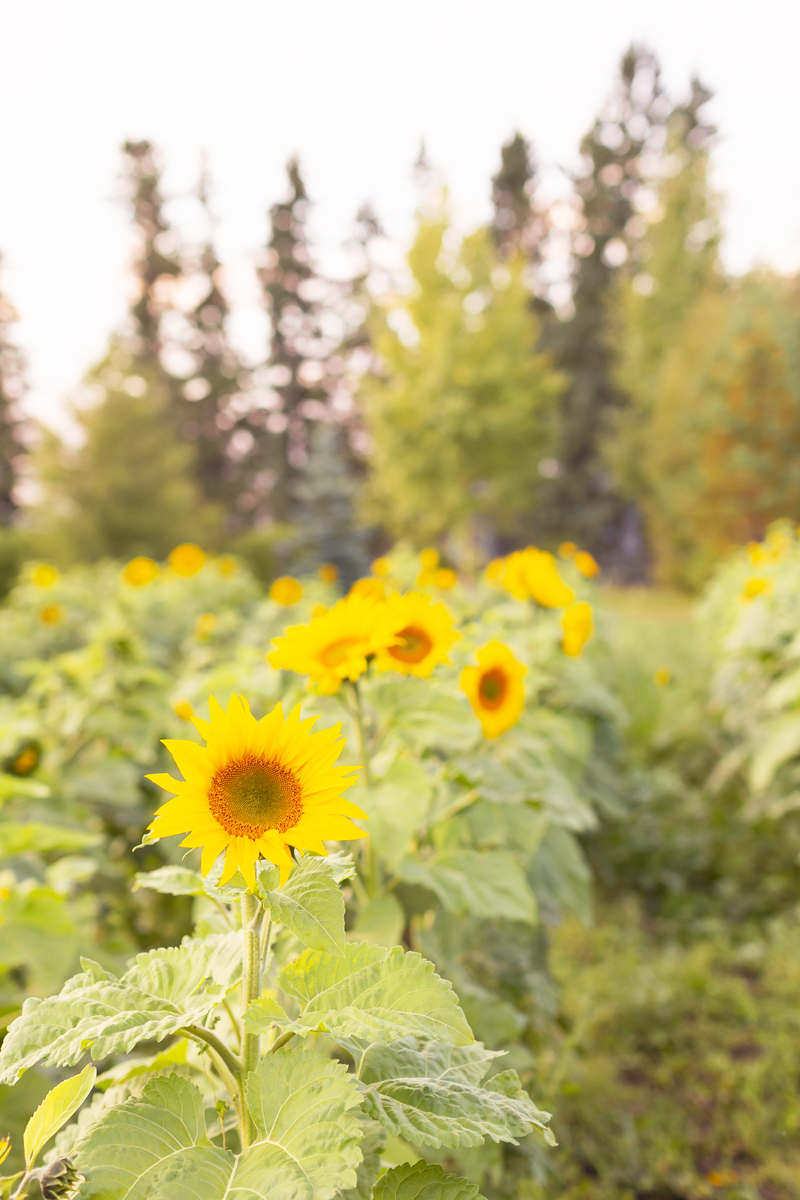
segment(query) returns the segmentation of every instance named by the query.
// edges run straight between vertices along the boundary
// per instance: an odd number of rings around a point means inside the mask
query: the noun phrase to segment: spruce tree
[[[355,502],[359,487],[347,441],[347,426],[326,421],[317,423],[312,431],[308,459],[298,474],[294,495],[297,534],[293,567],[300,573],[316,569],[324,563],[333,563],[338,569],[345,588],[367,572],[368,564],[365,546],[366,533],[356,527]]]
[[[615,278],[639,236],[633,202],[641,186],[643,158],[658,149],[668,111],[654,55],[634,46],[623,57],[615,90],[581,144],[584,168],[574,181],[583,209],[583,226],[573,236],[573,314],[570,320],[549,327],[546,344],[571,381],[560,403],[558,448],[553,463],[542,468],[550,473],[536,517],[537,532],[546,542],[555,543],[564,538],[580,542],[605,561],[612,559],[626,543],[625,529],[632,516],[603,458],[602,445],[613,413],[624,403],[624,397],[613,377],[613,353],[609,334],[608,305]]]
[[[295,487],[300,469],[308,458],[310,425],[320,417],[327,398],[322,382],[325,376],[325,361],[332,348],[321,334],[318,318],[319,306],[326,287],[314,272],[307,230],[309,203],[298,160],[293,157],[287,164],[289,191],[286,199],[274,205],[270,211],[270,236],[259,273],[265,304],[271,323],[271,333],[268,377],[276,403],[266,422],[270,436],[269,459],[274,478],[270,499],[271,516],[275,521],[287,523],[293,518]]]
[[[21,406],[26,389],[26,364],[22,354],[11,335],[10,327],[18,319],[16,311],[4,294],[0,290],[0,525],[9,525],[14,519],[18,506],[14,491],[27,450],[28,425],[24,417]]]

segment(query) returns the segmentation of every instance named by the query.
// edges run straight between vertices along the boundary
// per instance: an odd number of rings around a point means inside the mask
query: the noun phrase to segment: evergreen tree
[[[659,80],[658,64],[652,54],[633,47],[624,55],[615,91],[581,144],[584,169],[574,182],[583,208],[583,228],[574,234],[573,317],[563,323],[550,325],[545,343],[571,380],[560,405],[558,450],[536,519],[539,536],[551,543],[566,538],[580,542],[602,558],[610,558],[621,542],[626,517],[626,504],[615,485],[602,455],[602,444],[611,416],[625,400],[612,376],[613,356],[609,336],[607,308],[615,277],[639,236],[633,202],[642,185],[643,157],[659,147],[668,108]]]
[[[365,531],[356,529],[355,500],[360,486],[351,465],[352,457],[347,451],[347,427],[329,422],[318,422],[311,433],[310,452],[295,484],[295,504],[297,536],[294,568],[300,573],[314,570],[324,563],[333,563],[338,569],[345,588],[367,573],[368,563],[365,547]]]
[[[27,438],[28,426],[21,409],[21,404],[26,390],[25,363],[23,356],[11,336],[10,327],[18,319],[15,309],[0,290],[0,524],[7,525],[13,521],[18,507],[14,492],[27,450]]]
[[[319,306],[327,288],[314,272],[307,231],[308,199],[297,159],[293,157],[287,165],[289,192],[287,199],[274,205],[270,212],[270,238],[259,273],[266,307],[271,321],[271,338],[268,362],[270,384],[277,403],[267,419],[271,442],[269,458],[274,477],[270,500],[271,515],[277,522],[289,522],[293,517],[295,488],[299,470],[307,460],[310,424],[323,416],[327,395],[323,382],[326,372],[326,360],[331,350],[330,342],[322,335],[319,323]]]
[[[398,298],[389,314],[379,305],[373,313],[374,347],[384,367],[380,378],[365,379],[363,386],[366,418],[373,445],[370,462],[369,513],[392,535],[409,537],[419,545],[449,535],[474,543],[484,522],[507,531],[514,530],[519,515],[532,507],[539,480],[536,464],[549,452],[551,412],[561,384],[545,357],[535,353],[539,327],[530,305],[521,256],[510,259],[502,274],[490,232],[481,229],[467,239],[449,264],[443,261],[448,220],[441,214],[422,218],[407,262],[416,286],[408,297]]]

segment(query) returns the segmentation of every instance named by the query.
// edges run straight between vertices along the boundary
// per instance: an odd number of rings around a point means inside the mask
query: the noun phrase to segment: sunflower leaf
[[[74,1150],[74,1162],[87,1178],[80,1192],[83,1200],[217,1200],[226,1194],[244,1200],[331,1200],[337,1189],[353,1186],[360,1155],[361,1122],[349,1110],[358,1108],[359,1099],[355,1084],[339,1065],[307,1051],[287,1057],[277,1052],[250,1077],[249,1099],[262,1121],[257,1142],[241,1155],[216,1147],[207,1139],[202,1095],[196,1086],[178,1075],[150,1080],[141,1095],[105,1112],[84,1133]]]
[[[506,1071],[481,1084],[497,1053],[486,1050],[479,1042],[463,1048],[438,1043],[418,1044],[411,1038],[388,1046],[375,1044],[367,1049],[361,1061],[360,1078],[365,1084],[365,1110],[391,1134],[403,1137],[412,1144],[439,1147],[478,1146],[488,1137],[497,1142],[512,1142],[539,1127],[548,1141],[549,1114],[539,1111],[522,1088],[515,1071]]]
[[[355,1077],[341,1064],[310,1051],[285,1049],[266,1056],[247,1080],[247,1103],[259,1130],[259,1139],[282,1146],[293,1158],[304,1165],[304,1171],[317,1193],[333,1194],[336,1189],[355,1186],[357,1168],[362,1158],[360,1147],[363,1127],[359,1115],[362,1102]]]
[[[472,1043],[473,1037],[450,983],[436,974],[433,965],[418,954],[396,947],[389,949],[364,943],[348,943],[343,957],[309,949],[281,972],[280,987],[300,1001],[303,1010],[297,1019],[281,1018],[274,1000],[269,1000],[268,1008],[261,1000],[252,1005],[244,1019],[251,1032],[260,1032],[275,1024],[295,1032],[310,1032],[321,1029],[336,1037],[362,1037],[368,1040],[388,1043],[409,1035],[464,1045]]]
[[[460,1177],[445,1173],[441,1166],[427,1164],[420,1161],[413,1164],[406,1163],[391,1169],[378,1179],[372,1192],[372,1200],[485,1200],[478,1192],[478,1186]]]
[[[204,940],[186,938],[180,947],[164,948],[136,956],[132,968],[120,979],[86,959],[83,972],[67,981],[60,994],[43,1001],[33,996],[25,1001],[21,1015],[10,1026],[0,1052],[0,1082],[12,1084],[27,1069],[39,1061],[51,1066],[75,1065],[89,1048],[93,1059],[130,1051],[139,1041],[159,1041],[185,1026],[202,1021],[230,987],[238,972],[240,950],[235,935],[216,935]]]
[[[26,1169],[30,1170],[39,1153],[49,1140],[66,1122],[81,1105],[91,1091],[95,1081],[97,1072],[94,1066],[89,1065],[79,1074],[56,1085],[47,1095],[31,1117],[24,1131],[24,1149]]]
[[[341,1191],[336,1195],[344,1200],[371,1200],[373,1186],[380,1170],[380,1157],[386,1141],[386,1133],[377,1122],[370,1120],[362,1120],[361,1145],[362,1161],[357,1168],[355,1186]]]
[[[202,895],[205,890],[203,878],[199,873],[185,867],[177,865],[168,865],[146,873],[137,873],[134,881],[133,890],[148,889],[164,894],[175,895]]]
[[[514,856],[504,851],[458,850],[441,854],[423,863],[415,858],[404,858],[397,871],[405,882],[424,887],[433,892],[447,910],[457,915],[490,916],[531,923],[536,922],[536,900],[521,866]]]
[[[261,889],[262,898],[276,921],[293,932],[304,945],[313,949],[343,955],[345,942],[344,919],[345,908],[343,895],[336,881],[335,874],[324,858],[304,856],[295,866],[285,886],[279,890]]]

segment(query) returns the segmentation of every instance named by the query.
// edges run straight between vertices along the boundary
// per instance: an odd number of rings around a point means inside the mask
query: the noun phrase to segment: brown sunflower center
[[[416,664],[423,660],[428,654],[432,648],[433,644],[432,640],[425,630],[417,626],[408,626],[399,631],[397,636],[402,639],[400,643],[389,648],[389,653],[398,660],[407,663]]]
[[[364,645],[363,639],[358,637],[345,637],[331,643],[319,652],[319,659],[325,667],[332,668],[340,666],[350,655],[353,649]]]
[[[479,688],[479,694],[482,706],[490,710],[496,710],[502,703],[506,694],[508,682],[505,673],[499,668],[493,668],[481,677]]]
[[[230,834],[256,840],[269,830],[284,832],[298,823],[303,811],[301,786],[290,769],[274,761],[266,761],[254,755],[246,755],[227,764],[215,773],[209,789],[209,804],[212,813],[221,826]]]

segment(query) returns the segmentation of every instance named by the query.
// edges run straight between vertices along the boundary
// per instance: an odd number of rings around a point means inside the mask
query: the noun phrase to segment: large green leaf
[[[331,1197],[337,1189],[355,1187],[357,1167],[361,1161],[362,1124],[358,1116],[362,1102],[355,1079],[341,1064],[310,1051],[285,1049],[265,1057],[247,1081],[247,1102],[259,1130],[258,1140],[280,1147],[285,1155],[301,1165],[317,1197]]]
[[[427,861],[412,858],[404,859],[397,872],[405,882],[425,887],[436,894],[444,907],[456,914],[493,918],[502,918],[532,923],[536,921],[536,902],[521,866],[511,854],[501,851],[458,850],[441,854]]]
[[[362,1125],[355,1115],[360,1102],[356,1087],[341,1066],[310,1052],[291,1055],[278,1053],[267,1060],[250,1079],[249,1097],[261,1123],[259,1140],[240,1156],[212,1145],[207,1138],[202,1094],[193,1084],[177,1075],[150,1080],[140,1096],[106,1112],[84,1134],[73,1151],[75,1163],[87,1177],[80,1194],[88,1200],[222,1200],[331,1200],[337,1189],[355,1185]]]
[[[0,1082],[12,1083],[25,1070],[40,1060],[46,1065],[75,1065],[88,1049],[94,1059],[131,1050],[136,1043],[146,1040],[158,1041],[185,1026],[202,1021],[216,1002],[224,996],[236,973],[239,950],[235,935],[217,935],[204,940],[186,939],[181,947],[161,949],[138,955],[131,969],[120,980],[92,961],[83,959],[84,971],[67,982],[59,995],[43,1001],[35,997],[26,999],[21,1016],[11,1024],[0,1054]]]
[[[361,1146],[362,1160],[357,1169],[355,1186],[341,1191],[337,1196],[341,1196],[343,1200],[371,1200],[373,1186],[380,1170],[380,1157],[386,1141],[386,1133],[379,1123],[371,1120],[362,1121]]]
[[[203,878],[199,873],[179,865],[168,865],[146,873],[136,873],[133,887],[134,891],[144,888],[171,895],[204,895],[205,888]]]
[[[412,1164],[403,1164],[390,1170],[376,1182],[372,1195],[372,1200],[483,1200],[478,1191],[478,1186],[460,1177],[445,1173],[441,1166],[419,1162]]]
[[[253,1032],[262,1032],[274,1024],[301,1034],[321,1029],[337,1037],[362,1037],[369,1041],[390,1042],[410,1034],[464,1045],[474,1040],[450,983],[436,975],[433,964],[414,953],[406,953],[399,947],[388,949],[363,943],[349,943],[343,957],[308,950],[280,973],[280,986],[284,991],[296,997],[303,1008],[296,1020],[285,1016],[272,998],[256,1002],[248,1011],[245,1022]]]
[[[24,1133],[24,1148],[26,1169],[30,1169],[42,1149],[81,1105],[92,1090],[96,1077],[96,1069],[90,1065],[79,1074],[58,1084],[50,1091],[29,1120]]]
[[[305,856],[297,862],[284,888],[261,887],[261,895],[264,903],[276,921],[292,931],[306,947],[340,955],[344,953],[345,936],[344,927],[344,898],[336,879],[336,873],[325,858]]]
[[[487,1136],[496,1142],[513,1142],[531,1132],[535,1126],[545,1132],[550,1115],[539,1111],[521,1087],[515,1071],[506,1071],[481,1084],[496,1055],[477,1043],[467,1047],[455,1047],[435,1043],[419,1046],[411,1039],[390,1046],[374,1045],[367,1049],[361,1061],[359,1075],[366,1088],[366,1110],[391,1134],[401,1136],[412,1143],[438,1147],[479,1146]]]

